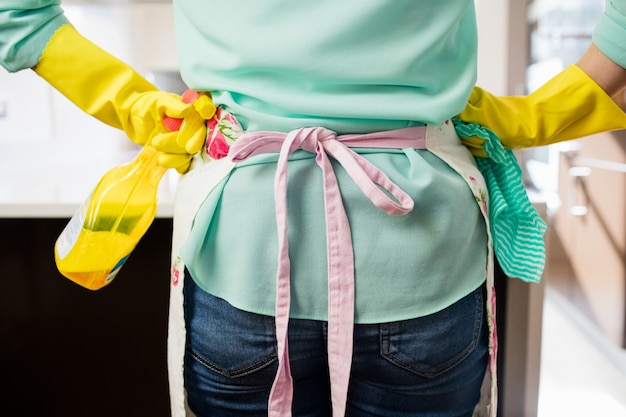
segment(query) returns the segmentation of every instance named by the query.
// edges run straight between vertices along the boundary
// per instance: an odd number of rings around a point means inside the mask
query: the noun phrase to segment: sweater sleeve
[[[613,61],[622,67],[626,69],[626,0],[607,0],[605,13],[597,25],[593,35],[593,42],[599,49]]]
[[[51,37],[58,28],[64,24],[69,23],[60,5],[61,0],[2,0],[0,7],[0,65],[10,72],[14,72],[24,69],[33,67],[37,64],[46,45]]]

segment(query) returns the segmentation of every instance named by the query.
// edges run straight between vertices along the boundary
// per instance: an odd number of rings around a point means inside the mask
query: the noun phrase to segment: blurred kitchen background
[[[0,176],[4,180],[8,175],[11,180],[0,182],[0,204],[27,201],[31,203],[81,201],[105,171],[113,165],[129,160],[138,149],[121,132],[85,115],[30,70],[11,74],[1,70],[0,76],[0,146],[2,146]],[[173,29],[171,1],[79,0],[63,0],[63,6],[67,16],[83,35],[114,55],[128,63],[162,89],[182,94],[185,88],[179,76]],[[163,182],[169,192],[176,177],[168,174]],[[35,181],[43,169],[47,171],[46,181]]]
[[[130,160],[138,150],[123,134],[84,115],[31,71],[9,74],[0,69],[0,261],[3,266],[4,291],[0,292],[0,372],[9,388],[0,390],[0,416],[164,416],[169,415],[165,361],[169,252],[173,194],[178,176],[168,173],[161,187],[159,217],[111,287],[100,292],[88,293],[61,277],[53,266],[52,246],[63,226],[101,176],[110,166]],[[501,278],[501,416],[507,417],[626,416],[626,133],[619,131],[519,153],[531,199],[550,226],[546,237],[548,261],[542,284],[531,285]],[[569,64],[574,63],[590,43],[592,31],[604,8],[604,0],[476,0],[479,23],[479,85],[496,94],[527,94]],[[179,77],[173,29],[171,0],[63,0],[67,16],[85,36],[128,63],[163,89],[179,93],[186,89]],[[626,108],[624,95],[617,99]]]

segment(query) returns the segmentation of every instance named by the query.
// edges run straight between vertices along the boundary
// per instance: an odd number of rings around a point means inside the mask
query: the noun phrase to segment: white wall
[[[507,87],[507,60],[502,58],[507,57],[508,37],[507,29],[508,13],[508,2],[500,0],[475,0],[477,14],[479,46],[478,53],[478,85],[496,94],[505,94]]]
[[[6,203],[60,201],[78,203],[86,196],[103,173],[111,167],[130,160],[138,148],[119,130],[106,125],[84,113],[29,69],[11,74],[0,68],[0,204]],[[147,75],[150,70],[176,70],[178,65],[175,51],[171,4],[137,3],[119,0],[114,2],[82,4],[64,2],[64,8],[70,20],[82,34],[115,56],[127,62],[142,74]]]
[[[527,6],[531,0],[475,0],[477,15],[479,44],[478,55],[478,85],[495,94],[523,94],[525,90],[525,73],[528,62],[528,45]]]
[[[15,148],[22,146],[44,146],[87,147],[94,151],[108,151],[125,150],[134,145],[121,132],[104,124],[85,114],[28,69],[11,75],[0,68],[0,143]],[[177,70],[178,64],[175,49],[172,10],[171,4],[143,4],[113,3],[112,4],[64,5],[67,16],[80,33],[110,53],[126,62],[143,74],[153,70]]]

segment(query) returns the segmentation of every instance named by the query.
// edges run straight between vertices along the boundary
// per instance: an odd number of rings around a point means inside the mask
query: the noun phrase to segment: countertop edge
[[[5,219],[12,218],[71,218],[76,211],[80,207],[80,203],[4,203],[0,205],[0,217]],[[172,203],[160,204],[157,210],[157,218],[173,218],[174,208],[173,202]]]

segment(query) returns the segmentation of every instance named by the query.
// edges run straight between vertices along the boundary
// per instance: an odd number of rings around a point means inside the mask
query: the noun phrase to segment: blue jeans
[[[451,306],[432,315],[404,321],[375,324],[360,324],[355,326],[353,363],[348,396],[347,417],[381,416],[406,417],[470,417],[479,399],[481,386],[488,362],[488,339],[485,315],[484,288],[481,287]],[[200,417],[224,417],[267,416],[267,401],[277,368],[276,340],[273,317],[242,311],[202,290],[186,275],[185,288],[185,313],[187,329],[187,345],[184,368],[184,374],[189,406]],[[293,417],[331,416],[326,343],[327,323],[322,321],[291,319],[289,327],[289,353],[294,386]]]

